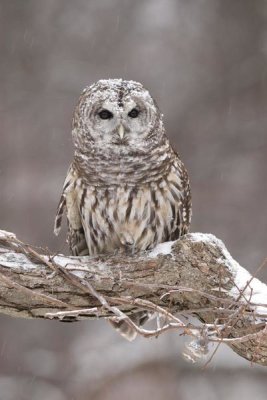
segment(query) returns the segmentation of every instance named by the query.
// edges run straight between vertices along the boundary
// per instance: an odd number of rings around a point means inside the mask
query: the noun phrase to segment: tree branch
[[[207,352],[209,342],[226,343],[243,358],[267,367],[267,286],[252,276],[233,259],[221,241],[211,234],[189,234],[177,241],[160,244],[152,251],[132,256],[122,254],[94,257],[70,257],[59,255],[44,254],[17,239],[15,235],[4,231],[0,231],[0,312],[17,317],[58,319],[64,321],[74,321],[87,318],[106,317],[118,321],[123,319],[144,337],[158,336],[171,328],[193,337],[193,341],[189,345],[185,356],[194,360]],[[136,326],[130,317],[137,310],[146,310],[157,315],[157,327],[149,330]],[[199,322],[193,324],[191,316],[197,317]]]

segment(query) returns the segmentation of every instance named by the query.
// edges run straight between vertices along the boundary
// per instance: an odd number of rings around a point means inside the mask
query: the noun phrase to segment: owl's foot
[[[121,249],[123,253],[131,256],[132,255],[136,254],[135,240],[134,239],[131,233],[127,232],[123,232],[120,236],[120,240],[122,247]]]
[[[125,254],[129,255],[130,256],[134,256],[138,251],[136,249],[135,244],[130,244],[126,243],[124,247]]]

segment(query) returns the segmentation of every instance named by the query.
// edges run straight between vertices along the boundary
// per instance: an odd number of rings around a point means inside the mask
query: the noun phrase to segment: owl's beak
[[[120,124],[118,129],[118,133],[121,140],[124,138],[125,131],[123,126],[124,125]]]

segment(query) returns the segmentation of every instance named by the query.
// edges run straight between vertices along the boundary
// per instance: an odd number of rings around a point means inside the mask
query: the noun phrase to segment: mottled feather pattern
[[[68,223],[68,242],[73,255],[93,255],[113,253],[118,250],[134,253],[151,249],[161,242],[176,239],[188,232],[191,219],[191,199],[190,186],[187,172],[178,154],[173,150],[165,133],[162,117],[156,104],[146,89],[140,83],[120,80],[102,80],[84,90],[75,109],[72,132],[75,149],[74,159],[68,171],[59,205],[55,223],[55,233],[59,232],[63,212],[66,211]],[[128,327],[112,323],[129,339],[134,336]],[[145,313],[138,313],[138,322],[145,321]],[[105,118],[101,119],[101,110],[106,110]],[[136,111],[131,115],[131,109]]]
[[[80,187],[77,183],[78,183],[78,177],[71,165],[69,169],[64,185],[56,216],[54,228],[54,232],[57,236],[61,228],[62,218],[62,213],[66,210],[67,221],[68,225],[68,230],[67,241],[71,250],[71,254],[75,256],[82,255],[89,255],[88,246],[85,237],[80,211],[79,197]]]

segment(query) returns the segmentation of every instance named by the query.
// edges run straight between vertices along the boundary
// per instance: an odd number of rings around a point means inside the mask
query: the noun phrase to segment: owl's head
[[[140,83],[132,81],[127,81],[120,79],[111,79],[107,80],[101,80],[83,90],[74,113],[72,131],[73,138],[76,149],[85,152],[89,150],[93,147],[106,149],[125,150],[129,149],[134,150],[149,148],[161,140],[164,133],[162,121],[162,117],[155,102],[149,93]]]

